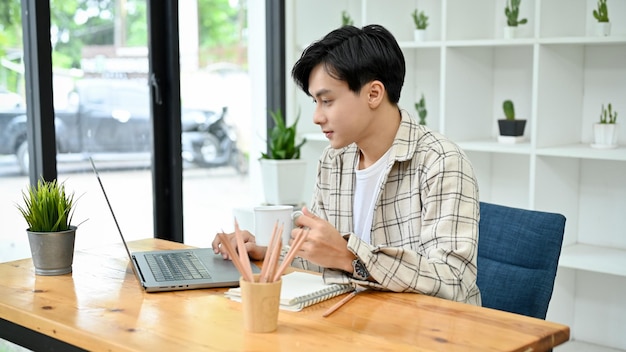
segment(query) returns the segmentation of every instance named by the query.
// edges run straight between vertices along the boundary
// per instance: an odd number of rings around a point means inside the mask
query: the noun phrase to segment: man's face
[[[360,139],[364,137],[371,120],[372,114],[368,104],[367,90],[368,84],[363,87],[358,95],[350,91],[346,82],[330,77],[321,63],[312,70],[309,79],[309,92],[313,98],[316,106],[313,118],[313,122],[321,127],[322,131],[330,143],[331,147],[338,149],[346,146],[354,142],[358,144]]]

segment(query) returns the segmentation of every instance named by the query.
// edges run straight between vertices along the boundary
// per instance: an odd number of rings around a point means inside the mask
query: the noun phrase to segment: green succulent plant
[[[600,123],[603,124],[614,124],[616,123],[617,113],[616,111],[612,111],[612,107],[611,103],[609,103],[607,108],[605,108],[603,104],[601,108],[600,119]]]
[[[413,19],[416,29],[425,30],[428,26],[428,18],[423,11],[419,12],[416,8],[412,14]]]
[[[425,104],[425,99],[423,93],[419,102],[415,103],[415,108],[418,113],[419,119],[419,124],[422,125],[426,125],[427,110]]]
[[[40,179],[37,184],[28,186],[27,190],[22,192],[24,204],[17,206],[26,221],[28,225],[28,230],[34,232],[57,232],[69,230],[75,208],[74,193],[70,193],[66,192],[64,183],[60,183],[55,179],[51,181],[47,181]]]
[[[261,159],[300,159],[300,150],[306,141],[305,137],[300,143],[296,143],[296,127],[300,117],[299,112],[295,121],[291,126],[287,126],[283,118],[281,110],[280,109],[274,112],[269,112],[275,124],[269,134],[268,145],[268,153],[262,153]]]
[[[609,22],[608,11],[607,5],[606,4],[606,0],[598,0],[597,7],[597,9],[593,10],[593,15],[596,20],[601,23]]]
[[[515,114],[514,105],[512,101],[510,100],[505,100],[503,103],[503,109],[505,116],[507,120],[515,120]]]
[[[528,23],[526,18],[518,20],[519,16],[519,7],[522,0],[508,0],[507,5],[505,9],[505,13],[507,20],[507,25],[511,27],[516,27],[519,25]]]
[[[343,12],[342,10],[342,26],[353,25],[354,23],[353,19],[351,17],[348,12],[344,10]]]

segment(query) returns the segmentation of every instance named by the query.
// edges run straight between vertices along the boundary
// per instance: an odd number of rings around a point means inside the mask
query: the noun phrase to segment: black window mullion
[[[183,242],[182,174],[181,120],[180,81],[178,5],[178,0],[148,0],[148,35],[150,79],[152,96],[151,109],[154,130],[153,161],[152,165],[153,185],[154,222],[155,237],[179,242]]]
[[[279,110],[283,112],[283,119],[286,115],[286,74],[285,70],[286,66],[285,43],[285,4],[284,0],[266,0],[266,52],[267,102],[268,114],[266,115],[267,131],[271,130],[275,124],[269,112]],[[269,144],[267,150],[269,153]],[[269,138],[266,139],[269,143]]]
[[[27,113],[27,134],[29,150],[29,171],[31,184],[35,184],[40,177],[49,181],[57,178],[56,155],[56,141],[54,123],[54,115],[52,73],[52,51],[50,39],[50,6],[49,1],[30,0],[22,0],[22,12],[24,59],[25,68]]]

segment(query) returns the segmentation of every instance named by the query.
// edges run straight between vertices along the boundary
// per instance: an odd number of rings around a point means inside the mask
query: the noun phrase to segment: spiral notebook
[[[306,307],[354,290],[351,285],[333,284],[325,284],[321,275],[305,272],[295,271],[282,276],[280,309],[294,311],[299,311]],[[240,287],[232,288],[225,292],[225,296],[232,300],[240,302],[241,298]]]

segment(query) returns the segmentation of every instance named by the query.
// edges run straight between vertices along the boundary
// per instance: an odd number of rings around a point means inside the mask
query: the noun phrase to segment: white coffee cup
[[[266,206],[258,206],[254,207],[254,234],[257,245],[264,246],[268,246],[271,239],[272,232],[276,223],[278,222],[278,227],[283,226],[282,236],[283,245],[287,244],[290,238],[293,225],[292,220],[293,206],[289,205],[268,205]]]
[[[240,230],[247,230],[254,233],[254,210],[252,205],[248,207],[237,207],[233,209],[233,214],[238,223]]]

